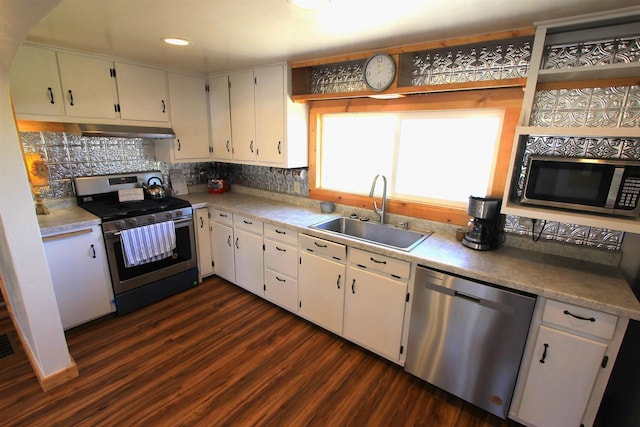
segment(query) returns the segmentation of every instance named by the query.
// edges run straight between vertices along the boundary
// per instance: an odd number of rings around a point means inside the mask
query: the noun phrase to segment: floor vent
[[[10,356],[14,354],[14,350],[11,341],[6,333],[2,335],[0,335],[0,359]]]

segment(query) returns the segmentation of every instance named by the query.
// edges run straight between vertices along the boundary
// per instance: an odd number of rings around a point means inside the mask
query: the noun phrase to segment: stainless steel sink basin
[[[367,221],[345,217],[334,218],[312,225],[311,228],[323,230],[372,243],[386,246],[405,251],[409,251],[419,244],[431,235],[431,232],[418,232]]]

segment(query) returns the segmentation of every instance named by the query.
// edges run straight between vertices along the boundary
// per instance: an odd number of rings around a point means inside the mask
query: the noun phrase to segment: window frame
[[[367,209],[372,209],[372,198],[358,194],[345,193],[317,188],[318,169],[317,165],[319,140],[321,133],[321,114],[329,113],[404,111],[431,110],[504,109],[503,125],[497,149],[496,161],[488,196],[495,197],[503,197],[516,127],[520,118],[523,95],[523,88],[498,88],[476,90],[422,94],[395,99],[384,99],[364,98],[311,101],[309,107],[309,199],[330,201],[344,205]],[[386,212],[458,225],[465,225],[469,218],[464,208],[431,204],[392,198],[388,198]]]

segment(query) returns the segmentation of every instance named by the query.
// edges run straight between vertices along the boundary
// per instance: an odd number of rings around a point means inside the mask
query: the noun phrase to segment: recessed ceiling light
[[[289,0],[293,5],[299,8],[309,10],[317,10],[327,5],[330,0]]]
[[[163,38],[163,41],[168,44],[172,45],[181,46],[186,46],[191,44],[191,41],[185,40],[187,39],[177,38]]]

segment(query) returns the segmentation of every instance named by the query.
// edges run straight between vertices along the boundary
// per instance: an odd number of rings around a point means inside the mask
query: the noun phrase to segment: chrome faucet
[[[383,185],[382,204],[381,208],[379,208],[375,199],[373,203],[374,208],[374,212],[380,215],[380,223],[384,225],[384,218],[386,207],[387,178],[383,175],[379,174],[374,177],[374,178],[369,195],[369,197],[373,197],[377,181],[380,176],[383,180]]]

